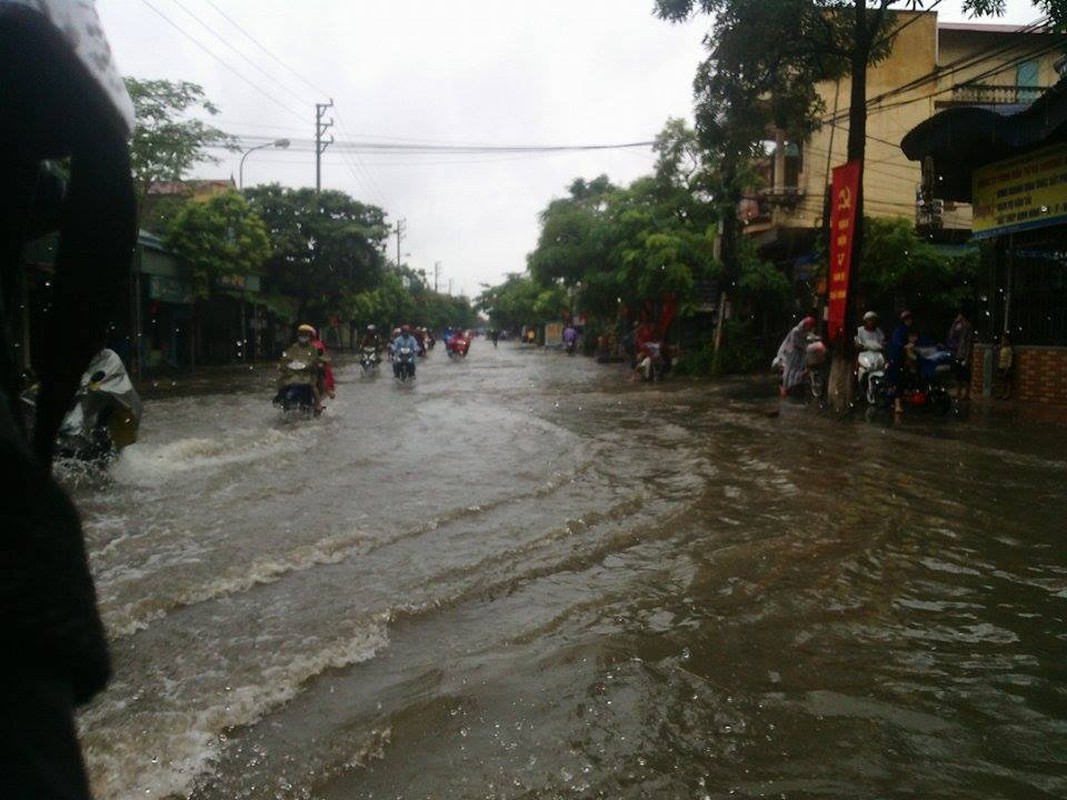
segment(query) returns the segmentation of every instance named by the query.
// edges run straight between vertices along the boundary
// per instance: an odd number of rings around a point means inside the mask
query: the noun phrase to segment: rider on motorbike
[[[361,349],[373,351],[374,355],[374,359],[376,363],[381,361],[382,340],[375,324],[368,324],[362,334],[359,341],[359,345]]]
[[[863,324],[857,329],[854,341],[858,351],[857,356],[856,379],[859,390],[869,403],[874,403],[875,398],[870,389],[869,383],[871,374],[885,369],[886,364],[884,355],[885,337],[878,325],[879,317],[875,311],[867,311],[863,317]]]
[[[329,356],[317,348],[313,341],[315,330],[313,326],[305,323],[298,327],[296,340],[283,352],[279,364],[279,374],[278,386],[280,390],[292,384],[310,385],[314,399],[314,413],[321,413],[322,408],[319,378],[329,360]]]
[[[399,335],[396,336],[390,344],[390,350],[393,355],[393,360],[394,374],[399,377],[400,363],[396,357],[400,349],[405,348],[409,348],[413,353],[417,353],[419,349],[419,345],[418,341],[412,333],[410,325],[405,324],[401,326]],[[411,373],[411,377],[415,377],[415,364],[413,360],[410,365]]]
[[[863,324],[856,330],[855,343],[859,350],[883,351],[885,344],[885,335],[878,326],[879,318],[877,313],[873,311],[867,311],[863,316]]]

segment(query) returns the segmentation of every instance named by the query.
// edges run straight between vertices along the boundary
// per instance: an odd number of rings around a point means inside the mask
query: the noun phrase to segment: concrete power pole
[[[401,265],[401,242],[405,233],[406,225],[406,218],[402,218],[397,221],[395,231],[397,242],[397,255],[396,262],[398,267]]]
[[[438,293],[438,283],[440,268],[440,262],[436,261],[434,267],[434,290],[435,294]]]
[[[315,138],[316,144],[315,148],[316,154],[316,192],[321,191],[321,157],[326,148],[334,141],[332,134],[327,141],[323,139],[323,135],[328,128],[332,127],[333,123],[332,117],[328,122],[323,122],[323,116],[326,110],[334,105],[332,99],[326,104],[316,104],[316,131]]]

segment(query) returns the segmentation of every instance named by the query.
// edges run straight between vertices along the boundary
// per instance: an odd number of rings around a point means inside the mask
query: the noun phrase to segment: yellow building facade
[[[1056,69],[1064,39],[1035,28],[974,23],[939,23],[936,12],[901,12],[896,15],[897,34],[890,56],[869,70],[867,78],[868,117],[864,181],[865,213],[872,217],[913,217],[918,227],[950,240],[965,238],[971,227],[971,206],[953,203],[937,198],[936,179],[928,175],[926,203],[922,203],[923,166],[907,159],[899,147],[905,133],[937,112],[954,105],[976,105],[1014,111],[1031,102],[1059,79]],[[846,162],[851,84],[846,78],[818,87],[826,107],[821,126],[806,142],[790,141],[786,132],[777,132],[763,170],[765,186],[748,193],[739,210],[746,232],[769,244],[776,241],[794,254],[808,232],[817,231],[823,225],[824,199],[831,168]]]

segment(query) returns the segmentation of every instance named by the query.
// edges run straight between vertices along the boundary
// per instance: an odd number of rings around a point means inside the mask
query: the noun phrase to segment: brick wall
[[[1037,347],[1015,346],[1014,353],[1011,399],[1027,403],[1067,405],[1067,348],[1057,347]],[[971,390],[973,395],[982,396],[985,379],[986,354],[990,349],[988,345],[975,346]],[[992,366],[994,375],[993,388],[994,397],[1002,392],[995,375],[995,348]]]

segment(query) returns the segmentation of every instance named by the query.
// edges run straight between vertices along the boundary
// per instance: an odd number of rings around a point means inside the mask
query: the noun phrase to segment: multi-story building
[[[942,109],[962,104],[995,107],[1007,114],[1026,106],[1057,81],[1056,65],[1066,38],[1045,32],[1041,28],[972,23],[939,23],[936,12],[901,12],[896,15],[898,30],[890,56],[869,70],[867,78],[868,115],[864,181],[865,213],[873,217],[906,217],[914,219],[917,226],[944,241],[966,241],[971,231],[971,206],[938,198],[935,175],[921,164],[908,160],[899,147],[904,134]],[[810,251],[823,222],[825,197],[831,168],[846,161],[851,86],[848,77],[818,87],[826,107],[822,127],[805,142],[792,141],[785,131],[778,131],[769,145],[770,155],[762,166],[764,186],[751,192],[738,211],[748,234],[756,237],[766,255],[785,261],[795,259]]]

